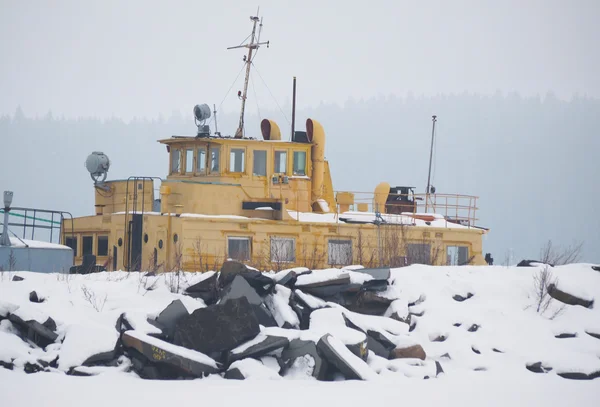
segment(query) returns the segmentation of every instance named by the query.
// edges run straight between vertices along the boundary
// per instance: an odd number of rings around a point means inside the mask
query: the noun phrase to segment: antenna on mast
[[[430,194],[435,193],[435,188],[430,185],[431,171],[432,161],[432,157],[434,142],[435,128],[435,124],[437,120],[437,116],[433,114],[432,119],[432,132],[429,163],[429,168],[427,184],[426,193],[425,212],[427,212],[429,198]]]
[[[252,63],[253,57],[254,50],[258,50],[261,45],[267,45],[267,49],[269,46],[269,41],[264,42],[260,42],[260,34],[262,30],[262,20],[257,16],[250,16],[250,19],[253,23],[253,28],[250,37],[250,42],[246,44],[242,44],[238,46],[228,47],[227,49],[248,48],[248,55],[243,58],[246,65],[246,72],[243,92],[238,90],[238,96],[242,102],[239,124],[235,134],[235,138],[243,138],[244,132],[244,120],[245,104],[247,96],[247,91],[250,73],[250,68]],[[257,36],[256,29],[257,23],[259,23],[259,30]],[[258,15],[259,10],[258,8],[257,13]]]

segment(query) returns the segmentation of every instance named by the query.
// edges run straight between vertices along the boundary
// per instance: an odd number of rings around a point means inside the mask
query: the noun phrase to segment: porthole
[[[148,234],[146,234],[148,233],[144,234],[144,243],[147,243],[148,241]]]
[[[176,243],[178,242],[178,234],[174,234],[173,237],[173,242]]]
[[[122,238],[119,238],[118,241],[118,246],[121,247],[122,247],[123,243],[123,242]]]
[[[159,249],[162,249],[163,247],[163,240],[161,240],[163,239],[159,240],[158,245]]]

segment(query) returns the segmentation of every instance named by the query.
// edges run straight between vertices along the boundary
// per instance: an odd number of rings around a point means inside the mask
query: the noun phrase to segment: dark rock
[[[87,358],[82,364],[84,366],[89,366],[106,365],[111,363],[115,361],[117,357],[117,353],[115,349],[111,351],[98,353]]]
[[[345,346],[355,355],[360,358],[364,361],[366,361],[368,356],[368,337],[364,337],[367,338],[363,341],[359,342],[355,344],[346,344]]]
[[[0,367],[2,367],[9,370],[13,370],[14,366],[15,365],[11,362],[5,362],[0,360]]]
[[[248,268],[242,263],[233,260],[229,260],[224,262],[220,270],[221,274],[221,279],[227,280],[232,281],[235,276],[243,272],[248,271]]]
[[[539,265],[540,264],[545,264],[541,261],[535,260],[521,260],[517,265],[517,267],[535,267]],[[555,266],[552,264],[547,264],[549,265],[553,267]],[[533,264],[536,263],[538,264]]]
[[[44,302],[45,299],[41,297],[39,297],[36,291],[32,291],[29,295],[29,301],[32,302],[36,303],[40,303]]]
[[[240,275],[236,275],[231,283],[222,290],[221,295],[221,303],[224,303],[232,299],[237,299],[243,297],[247,299],[250,304],[257,305],[262,305],[262,299],[248,282],[245,278]]]
[[[277,283],[292,289],[294,288],[297,281],[297,274],[293,271],[289,271],[284,277],[280,279]]]
[[[380,332],[372,330],[365,331],[356,325],[344,315],[343,316],[344,320],[347,327],[357,330],[365,334],[367,339],[366,348],[379,356],[389,359],[390,353],[395,347],[395,344],[390,341]],[[366,361],[368,355],[366,351],[363,354],[362,343],[357,346],[347,346],[352,352]]]
[[[187,309],[181,301],[182,300],[174,300],[159,314],[156,320],[160,326],[165,328],[160,328],[169,340],[173,340],[174,336],[175,328],[177,321],[181,318],[190,314]]]
[[[259,305],[250,304],[250,308],[254,314],[257,319],[259,324],[266,327],[273,327],[278,326],[276,320],[268,309],[263,304]]]
[[[219,299],[218,292],[218,274],[214,272],[211,276],[189,287],[185,290],[185,294],[194,298],[200,298],[204,301],[206,305],[211,305],[216,303]]]
[[[600,377],[600,370],[589,374],[578,372],[558,372],[556,373],[557,375],[566,379],[577,380],[592,380]]]
[[[391,272],[390,268],[365,268],[361,269],[354,270],[352,271],[371,275],[374,279],[375,280],[387,280],[390,278]]]
[[[14,314],[10,314],[8,318],[19,330],[21,333],[34,343],[43,348],[57,340],[58,336],[57,334],[45,326],[34,320],[24,321]]]
[[[14,275],[12,279],[12,281],[23,281],[24,279],[23,277],[16,275]]]
[[[555,338],[561,339],[568,338],[573,338],[577,337],[577,333],[562,333],[558,335],[555,335]]]
[[[444,371],[439,361],[435,361],[436,369],[436,377],[440,376],[439,375],[444,373]]]
[[[57,328],[56,322],[50,317],[48,317],[48,318],[42,325],[52,331],[55,332]]]
[[[472,346],[471,348],[473,352],[477,354],[481,354],[481,352],[476,348]]]
[[[206,354],[230,350],[255,337],[260,331],[258,320],[245,296],[238,299],[231,299],[223,304],[219,304],[195,310],[192,314],[182,317],[177,321],[175,330],[174,343]]]
[[[242,272],[241,275],[250,285],[256,291],[259,296],[264,297],[265,295],[272,294],[274,290],[276,283],[270,278],[262,274],[261,272],[253,270]]]
[[[587,334],[597,339],[600,339],[600,333],[596,333],[588,331],[585,331]]]
[[[28,374],[35,373],[39,372],[44,370],[44,369],[41,365],[37,364],[29,363],[31,362],[26,362],[24,366],[24,372]]]
[[[591,301],[579,298],[571,294],[564,292],[557,288],[555,284],[550,284],[548,287],[548,294],[553,298],[559,301],[569,305],[578,305],[582,306],[586,308],[593,308],[594,300]]]
[[[463,324],[459,323],[454,323],[453,326],[458,327],[459,327]]]
[[[378,296],[376,292],[370,291],[360,291],[352,302],[345,306],[351,311],[363,314],[381,316],[383,316],[393,300],[379,296]]]
[[[600,271],[600,266],[592,266],[592,269],[596,271]]]
[[[536,373],[546,373],[552,370],[552,368],[551,367],[547,367],[542,365],[542,362],[537,362],[532,364],[526,365],[526,368],[530,371]]]
[[[118,318],[115,325],[115,330],[116,328],[117,332],[122,333],[128,330],[133,330],[132,326],[126,318],[125,313],[122,313]]]
[[[157,275],[156,272],[152,271],[146,273],[145,272],[144,277],[155,277]]]
[[[302,331],[303,330],[309,329],[310,323],[310,315],[314,310],[294,291],[291,292],[289,304],[292,309],[297,315],[300,322],[299,327]]]
[[[419,312],[417,311],[411,311],[409,312],[409,316],[411,316],[422,317],[425,313],[424,309]]]
[[[367,291],[382,292],[387,290],[389,285],[388,281],[386,280],[369,280],[371,281],[367,281],[362,284],[361,290]]]
[[[324,299],[333,299],[333,297],[339,296],[344,293],[358,293],[363,285],[360,284],[334,284],[328,285],[311,287],[301,286],[296,286],[297,289],[301,289],[301,291],[314,296]],[[334,302],[341,301],[338,300]]]
[[[470,293],[467,293],[466,297],[464,297],[461,295],[457,294],[453,296],[453,298],[455,301],[462,302],[472,297],[473,297],[474,294]]]
[[[409,328],[409,332],[415,331],[413,330],[416,329],[417,322],[416,320],[411,318],[411,322]]]
[[[225,379],[236,380],[243,380],[247,379],[245,377],[238,368],[232,368],[234,369],[230,369],[225,373],[224,377]]]
[[[393,359],[400,359],[409,358],[425,360],[426,354],[424,350],[419,344],[408,347],[402,348],[396,348],[391,351],[390,358]]]
[[[365,380],[366,378],[362,376],[360,372],[356,371],[351,363],[346,360],[345,357],[338,352],[332,342],[336,340],[330,334],[326,334],[321,338],[317,344],[317,348],[319,352],[328,362],[334,366],[343,374],[346,379]]]
[[[321,356],[318,352],[316,344],[311,341],[306,341],[298,339],[294,339],[290,343],[288,347],[283,350],[281,357],[281,359],[284,365],[283,374],[288,371],[297,359],[306,356],[310,356],[314,361],[314,367],[311,375],[318,380],[325,380],[328,369],[328,364]]]
[[[72,367],[65,373],[70,376],[85,377],[89,377],[93,376],[91,373],[85,372],[78,369],[78,367]]]
[[[476,371],[487,371],[487,368],[485,367],[478,367],[472,370]]]
[[[440,356],[440,358],[442,358],[450,360],[452,359],[449,353],[446,353]]]
[[[472,324],[468,329],[468,332],[476,332],[480,327],[480,326],[476,324]]]
[[[433,342],[444,342],[447,338],[448,337],[444,335],[440,335],[438,336],[431,341]]]
[[[129,331],[122,334],[122,343],[127,348],[135,351],[132,356],[134,369],[144,377],[151,378],[157,376],[156,378],[200,377],[213,373],[218,373],[219,369],[209,364],[203,363],[189,357],[189,350],[180,348],[172,345],[159,339],[153,338],[140,334],[135,331]]]
[[[492,350],[497,353],[504,353],[504,352],[496,348],[493,348]]]
[[[229,363],[249,357],[255,358],[259,358],[275,350],[284,348],[289,345],[289,341],[286,337],[270,336],[266,336],[262,342],[253,345],[241,352],[237,353],[231,351],[228,353],[227,360]]]

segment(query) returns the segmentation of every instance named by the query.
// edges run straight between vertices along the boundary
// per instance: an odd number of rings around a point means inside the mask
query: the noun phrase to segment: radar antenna
[[[248,55],[243,58],[246,65],[246,72],[243,92],[238,90],[238,96],[242,101],[240,117],[238,129],[236,131],[235,138],[243,138],[244,132],[244,120],[245,104],[247,96],[247,91],[253,55],[255,56],[257,52],[253,52],[256,50],[262,45],[267,45],[267,49],[269,46],[269,41],[264,42],[260,42],[260,36],[262,29],[262,19],[257,16],[250,16],[250,19],[253,23],[253,28],[250,37],[250,42],[246,44],[242,44],[238,46],[228,47],[227,49],[248,48]],[[257,36],[256,28],[258,22],[259,24],[259,30]],[[258,15],[259,10],[257,10]]]

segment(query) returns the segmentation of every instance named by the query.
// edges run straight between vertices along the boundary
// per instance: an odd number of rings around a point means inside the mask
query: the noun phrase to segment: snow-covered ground
[[[0,275],[0,318],[10,312],[24,320],[46,321],[49,315],[55,320],[58,339],[44,350],[30,345],[17,337],[9,320],[0,321],[0,362],[14,363],[14,370],[0,369],[0,406],[84,404],[88,406],[125,405],[162,406],[179,402],[186,406],[192,399],[207,404],[256,406],[273,405],[299,406],[341,403],[348,405],[387,405],[405,403],[424,405],[489,406],[535,406],[596,405],[600,397],[600,380],[573,380],[562,378],[558,374],[600,372],[600,340],[592,335],[600,335],[600,274],[587,263],[550,268],[558,288],[582,299],[596,302],[591,308],[552,301],[544,312],[538,312],[533,278],[545,267],[446,267],[414,266],[391,270],[390,286],[383,296],[394,300],[392,311],[411,314],[411,325],[399,330],[396,322],[382,317],[369,317],[345,311],[344,315],[361,328],[386,331],[397,346],[421,345],[427,356],[423,361],[416,359],[385,359],[369,353],[367,381],[319,382],[312,380],[270,380],[268,375],[244,381],[226,380],[215,374],[203,379],[179,381],[152,381],[139,379],[124,362],[120,368],[89,367],[87,371],[100,374],[93,377],[77,377],[64,374],[72,367],[80,365],[89,355],[110,350],[118,337],[114,328],[118,317],[124,312],[138,333],[152,333],[156,328],[146,322],[146,317],[155,317],[175,299],[180,299],[190,312],[205,305],[202,301],[180,294],[184,288],[209,276],[185,272],[179,281],[172,275],[145,277],[139,273],[116,272],[74,276],[23,272],[5,272]],[[333,308],[316,313],[314,329],[332,333],[341,340],[346,336],[339,324],[339,306],[311,297],[310,301]],[[57,367],[48,372],[25,374],[23,368],[27,362],[55,360],[58,355]],[[348,273],[352,282],[361,277],[348,270],[323,272],[329,279]],[[323,280],[315,272],[298,280],[297,291],[301,285]],[[525,367],[538,362],[551,370],[547,373],[533,373]],[[276,294],[277,302],[284,302],[289,294],[283,290]],[[38,303],[29,301],[31,290],[45,301]],[[443,366],[444,374],[436,376],[435,361]],[[24,281],[11,281],[14,275],[22,276]],[[562,334],[572,334],[567,338],[556,338]]]

